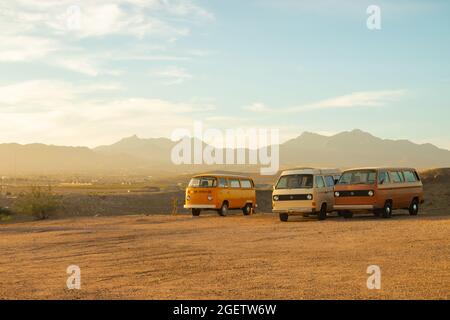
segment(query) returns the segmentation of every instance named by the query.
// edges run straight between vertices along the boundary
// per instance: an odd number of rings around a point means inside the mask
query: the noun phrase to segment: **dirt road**
[[[401,213],[388,221],[368,216],[346,220],[335,217],[322,222],[300,218],[288,223],[280,223],[277,217],[270,214],[261,214],[245,217],[238,214],[222,218],[213,214],[194,218],[188,215],[168,216],[147,216],[93,217],[0,225],[0,299],[32,298],[81,299],[164,299],[341,299],[345,298],[382,299],[429,298],[450,299],[450,216],[424,216],[412,217]],[[77,264],[81,269],[81,290],[67,290],[66,285],[66,267]],[[365,284],[369,275],[365,272],[370,264],[381,267],[381,290],[369,290]]]

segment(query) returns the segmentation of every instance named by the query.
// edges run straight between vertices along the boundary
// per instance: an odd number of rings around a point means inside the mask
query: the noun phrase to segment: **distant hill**
[[[132,136],[121,140],[111,145],[102,146],[92,149],[85,147],[71,147],[36,144],[23,145],[17,144],[0,144],[0,174],[130,174],[164,174],[219,170],[244,171],[254,171],[258,168],[254,166],[225,166],[221,165],[209,166],[175,166],[170,159],[171,150],[177,143],[165,138],[158,138],[142,139],[136,136]],[[406,140],[399,140],[381,139],[360,130],[347,131],[331,136],[326,136],[307,132],[280,145],[280,162],[282,168],[300,166],[320,166],[345,168],[359,166],[412,166],[422,169],[427,168],[450,167],[450,151],[439,148],[431,144],[416,144]]]
[[[439,148],[431,144],[416,144],[406,140],[399,140],[381,139],[360,130],[355,130],[348,132],[343,132],[329,137],[307,132],[296,138],[288,141],[280,146],[280,155],[283,165],[289,166],[302,165],[313,165],[347,167],[362,166],[411,166],[421,168],[446,167],[450,165],[450,151]]]
[[[123,155],[130,156],[144,160],[145,162],[160,166],[161,165],[167,166],[171,162],[170,158],[171,150],[175,143],[166,138],[161,138],[141,139],[135,135],[123,139],[111,145],[100,146],[93,149],[96,153],[109,156],[118,155]]]
[[[118,155],[114,157],[110,157],[99,154],[86,147],[71,147],[36,144],[23,145],[17,144],[0,144],[0,174],[16,174],[20,175],[33,174],[65,174],[69,173],[74,174],[90,174],[94,173],[105,174],[111,172],[118,172],[128,173],[130,168],[137,167],[143,162],[128,155]]]

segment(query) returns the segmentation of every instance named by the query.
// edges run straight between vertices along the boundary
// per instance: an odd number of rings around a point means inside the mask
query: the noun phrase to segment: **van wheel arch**
[[[320,211],[318,213],[318,220],[325,220],[327,216],[327,203],[325,202],[321,204]]]
[[[247,202],[243,208],[242,209],[244,215],[251,215],[253,210],[253,203],[251,202]]]
[[[391,218],[393,209],[393,203],[392,199],[388,199],[387,201],[386,199],[384,206],[382,210],[382,217],[385,218]]]
[[[419,205],[420,201],[419,200],[419,196],[418,198],[417,196],[413,198],[410,205],[408,209],[409,210],[409,214],[413,216],[417,215],[419,211]]]
[[[228,200],[224,200],[222,203],[222,204],[219,210],[218,211],[219,215],[222,216],[226,216],[228,212],[229,207],[229,203]]]

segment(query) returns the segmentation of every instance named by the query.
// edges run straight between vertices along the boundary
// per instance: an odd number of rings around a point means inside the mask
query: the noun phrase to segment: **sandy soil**
[[[379,219],[369,216],[358,216],[351,220],[334,217],[322,222],[311,219],[299,218],[283,224],[273,214],[261,214],[245,217],[238,213],[222,218],[212,213],[196,218],[186,215],[166,215],[70,218],[38,222],[29,222],[0,225],[0,299],[48,299],[164,299],[342,299],[346,298],[381,299],[391,298],[396,299],[450,299],[450,215],[438,215],[428,214],[412,217],[400,211],[390,220]],[[81,290],[66,290],[66,268],[73,264],[81,266]],[[373,264],[381,266],[382,290],[367,290],[367,267]]]

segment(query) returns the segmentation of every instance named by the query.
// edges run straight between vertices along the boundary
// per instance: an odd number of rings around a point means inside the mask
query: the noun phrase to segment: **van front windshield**
[[[212,177],[194,177],[196,178],[192,178],[189,183],[189,187],[193,187],[206,188],[216,187],[217,183],[217,182],[216,178]]]
[[[313,175],[311,174],[295,174],[291,175],[287,175],[280,177],[280,178],[276,186],[276,189],[293,189],[308,188],[312,188],[313,186]]]
[[[344,172],[338,182],[338,185],[346,185],[365,184],[369,184],[371,185],[375,183],[376,179],[376,172],[373,170],[359,170],[355,171]]]

